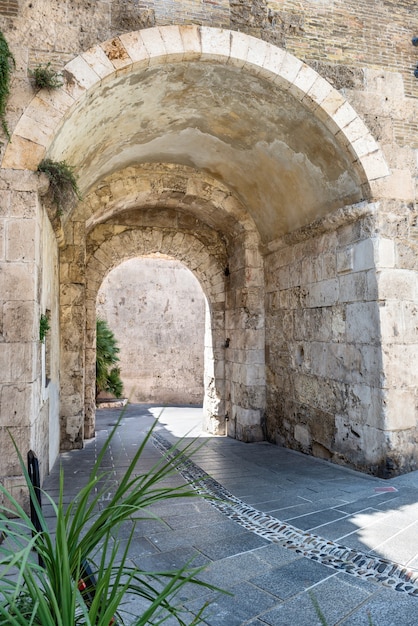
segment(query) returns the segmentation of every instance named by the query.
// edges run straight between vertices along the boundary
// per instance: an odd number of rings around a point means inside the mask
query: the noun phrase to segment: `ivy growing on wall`
[[[5,116],[7,100],[10,92],[10,79],[12,70],[15,65],[15,59],[9,48],[8,44],[2,32],[0,30],[0,121],[2,128],[8,139],[10,139],[10,135]]]

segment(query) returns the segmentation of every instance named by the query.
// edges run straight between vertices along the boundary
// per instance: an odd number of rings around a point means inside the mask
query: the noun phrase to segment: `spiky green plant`
[[[42,160],[38,166],[38,171],[46,174],[50,183],[50,190],[53,202],[56,206],[58,215],[62,215],[65,209],[73,202],[75,198],[81,199],[76,177],[74,173],[74,167],[69,165],[66,161],[55,161],[47,158]]]
[[[111,476],[102,470],[101,464],[118,427],[119,421],[113,429],[98,457],[86,485],[68,505],[64,506],[64,475],[61,469],[58,503],[49,498],[55,517],[55,527],[50,529],[39,505],[28,473],[20,455],[21,467],[39,519],[39,532],[22,507],[4,487],[0,485],[0,493],[9,504],[0,508],[0,530],[6,537],[0,548],[0,624],[11,626],[110,626],[115,615],[118,623],[125,623],[120,613],[127,598],[134,596],[143,600],[146,606],[140,615],[130,616],[130,625],[162,624],[168,618],[175,618],[180,626],[186,626],[182,607],[176,598],[184,586],[192,583],[213,590],[217,588],[198,579],[201,568],[193,568],[189,565],[174,571],[148,572],[131,566],[128,557],[136,522],[151,516],[147,509],[153,504],[175,498],[196,497],[197,493],[190,485],[167,486],[167,479],[175,473],[172,463],[163,456],[148,473],[137,474],[139,461],[152,434],[152,427],[148,432],[105,508],[101,508],[102,501],[109,492]],[[94,574],[97,582],[95,594],[90,596],[80,583],[83,567],[87,563]],[[132,531],[123,551],[117,539],[119,528],[128,522],[132,523]],[[205,604],[188,626],[201,623]],[[179,453],[182,458],[190,453],[192,443]],[[18,516],[10,520],[10,515]]]
[[[29,73],[33,81],[34,87],[37,89],[45,89],[52,90],[60,88],[63,84],[63,80],[56,70],[52,69],[50,61],[46,65],[38,65],[34,70],[30,70]]]
[[[15,65],[15,59],[9,48],[8,44],[2,32],[0,30],[0,119],[2,128],[8,139],[10,139],[10,135],[5,116],[6,114],[6,109],[7,101],[10,91],[10,80],[12,69]]]
[[[117,398],[121,398],[123,391],[123,384],[120,375],[120,370],[116,365],[119,361],[118,355],[120,351],[114,334],[104,319],[97,318],[96,323],[96,399],[100,392],[108,392],[113,394]]]

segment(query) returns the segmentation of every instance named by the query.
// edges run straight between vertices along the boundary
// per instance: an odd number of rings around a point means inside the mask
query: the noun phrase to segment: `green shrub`
[[[98,318],[96,321],[96,398],[102,392],[107,392],[112,394],[117,398],[121,398],[123,391],[123,384],[120,375],[120,370],[116,365],[119,361],[118,355],[120,351],[115,337],[105,320]]]
[[[56,206],[58,215],[62,215],[65,209],[72,203],[75,198],[81,199],[76,177],[74,173],[74,167],[66,163],[66,161],[54,161],[50,159],[43,159],[38,166],[38,171],[46,174],[50,183],[50,190],[53,202]]]
[[[40,319],[39,338],[42,343],[44,342],[47,333],[50,329],[50,325],[48,316],[45,314],[41,314]]]
[[[31,77],[34,85],[36,89],[45,89],[52,90],[60,88],[63,84],[61,76],[51,67],[51,63],[50,62],[44,65],[39,65],[33,70],[28,73]]]

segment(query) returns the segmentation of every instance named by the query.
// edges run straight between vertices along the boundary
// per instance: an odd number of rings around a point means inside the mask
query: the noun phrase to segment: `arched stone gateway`
[[[181,260],[199,278],[208,300],[212,318],[212,371],[206,382],[206,426],[213,432],[224,433],[225,418],[229,420],[229,434],[245,441],[270,440],[375,473],[402,471],[415,466],[416,452],[411,442],[417,431],[412,411],[400,426],[392,407],[402,388],[388,365],[384,319],[385,283],[394,266],[392,241],[380,237],[376,223],[380,184],[390,172],[376,142],[349,102],[313,69],[285,51],[244,33],[199,26],[164,26],[120,35],[79,55],[64,67],[65,86],[55,92],[40,91],[18,121],[1,166],[14,198],[25,192],[34,206],[34,220],[41,225],[45,243],[34,251],[34,275],[40,273],[42,296],[32,295],[32,319],[48,308],[51,319],[51,378],[59,389],[61,448],[79,447],[94,431],[94,325],[96,293],[105,275],[124,260],[137,256],[164,255]],[[44,156],[74,165],[83,199],[64,216],[50,215],[59,249],[59,281],[55,278],[48,249],[58,249],[40,198],[35,171]],[[49,431],[56,429],[57,403],[43,390],[49,402]],[[413,381],[409,379],[401,395],[408,406],[413,396]],[[46,411],[33,401],[32,412]],[[409,278],[397,273],[400,282]]]

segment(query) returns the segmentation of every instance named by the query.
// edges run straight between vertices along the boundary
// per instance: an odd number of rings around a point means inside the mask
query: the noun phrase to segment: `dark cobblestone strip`
[[[153,433],[153,444],[171,460],[177,470],[200,494],[211,497],[209,501],[215,508],[247,529],[264,538],[294,551],[302,556],[369,581],[375,582],[413,596],[418,597],[418,573],[387,560],[380,559],[296,528],[254,508],[233,495],[197,465],[189,459],[182,457],[181,451],[173,448],[172,444],[159,434]]]

